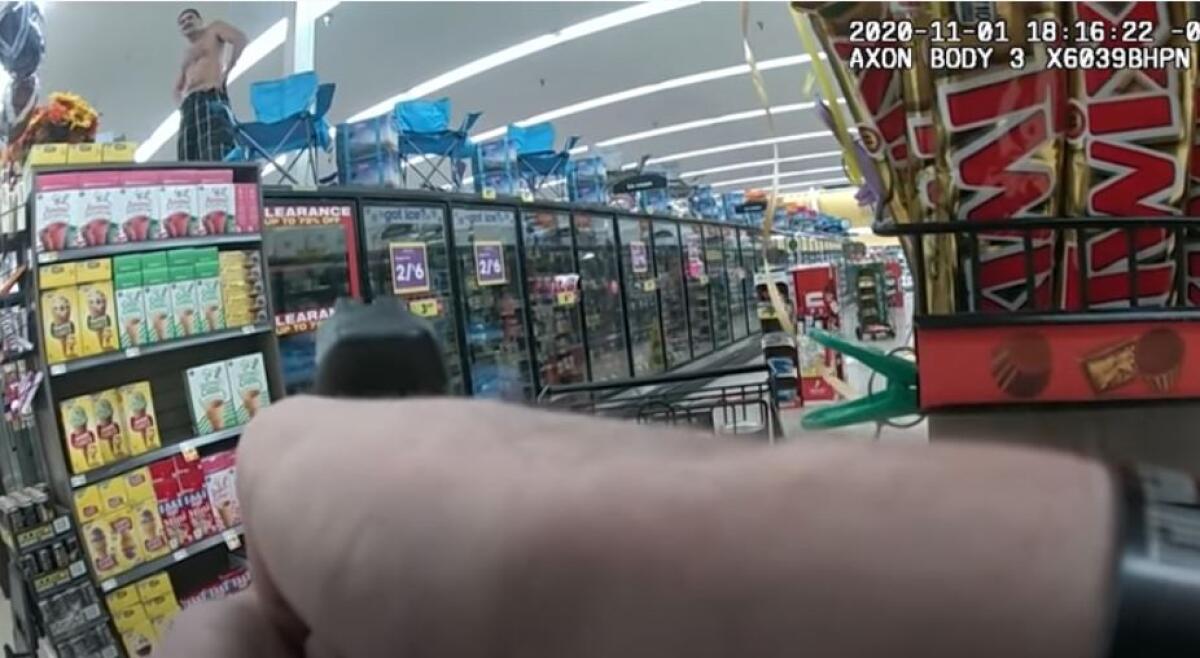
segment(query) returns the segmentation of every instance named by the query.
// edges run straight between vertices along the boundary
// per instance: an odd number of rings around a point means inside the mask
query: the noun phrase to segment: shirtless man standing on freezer
[[[247,43],[247,38],[241,31],[222,21],[216,21],[204,26],[199,11],[190,7],[181,12],[177,18],[177,23],[182,33],[189,41],[181,70],[174,87],[174,99],[180,106],[181,120],[177,147],[178,161],[220,161],[235,146],[232,131],[225,114],[210,109],[211,102],[218,101],[229,104],[226,87],[229,73],[235,66]],[[224,61],[227,44],[231,50],[228,62]]]

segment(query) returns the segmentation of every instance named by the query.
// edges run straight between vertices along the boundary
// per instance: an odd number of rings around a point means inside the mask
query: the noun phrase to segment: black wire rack
[[[988,221],[964,221],[903,223],[878,218],[872,226],[876,234],[899,237],[911,259],[914,284],[914,323],[916,327],[957,327],[1029,324],[1068,324],[1118,322],[1200,320],[1200,307],[1188,302],[1188,240],[1196,240],[1200,256],[1200,217],[1156,217],[1029,218]],[[1128,298],[1115,303],[1107,299],[1104,308],[1096,308],[1087,295],[1097,282],[1089,280],[1088,249],[1076,248],[1078,266],[1071,271],[1061,265],[1067,243],[1082,245],[1101,234],[1124,234],[1124,258],[1127,264]],[[981,286],[971,284],[980,281],[981,255],[995,239],[1023,245],[1024,293],[1028,303],[1015,310],[993,310],[985,308]],[[1146,235],[1145,231],[1161,232],[1162,240],[1170,240],[1174,245],[1157,258],[1160,263],[1169,258],[1174,265],[1172,288],[1165,303],[1146,304],[1139,293],[1139,272],[1148,265],[1139,256],[1138,240]],[[952,312],[930,313],[926,255],[931,243],[927,238],[939,238],[943,247],[952,245],[954,266]],[[1053,250],[1049,268],[1051,292],[1049,301],[1039,301],[1038,278],[1048,269],[1035,264],[1035,248],[1046,245]],[[1078,286],[1078,303],[1062,305],[1056,292],[1067,282]]]

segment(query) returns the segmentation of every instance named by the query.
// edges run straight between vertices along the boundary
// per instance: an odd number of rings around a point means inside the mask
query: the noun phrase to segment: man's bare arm
[[[231,53],[227,64],[224,70],[222,80],[222,87],[226,86],[229,75],[235,67],[248,42],[246,35],[235,27],[222,21],[215,21],[210,26],[221,41],[231,46]]]
[[[181,102],[186,82],[186,65],[181,66],[181,67],[173,89],[173,97],[177,105]]]

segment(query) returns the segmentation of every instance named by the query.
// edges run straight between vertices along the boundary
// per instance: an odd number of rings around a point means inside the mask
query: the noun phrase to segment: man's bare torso
[[[201,30],[195,39],[191,41],[185,53],[184,67],[185,73],[184,96],[197,91],[220,88],[224,75],[224,55],[225,43],[217,34],[211,25]]]

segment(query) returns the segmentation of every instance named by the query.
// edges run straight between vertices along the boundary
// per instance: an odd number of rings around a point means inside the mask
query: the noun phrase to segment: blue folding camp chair
[[[552,181],[557,180],[560,192],[549,192],[553,198],[566,198],[566,191],[563,179],[566,174],[571,150],[579,140],[578,136],[569,137],[560,151],[554,151],[555,132],[551,123],[546,122],[523,127],[511,123],[507,128],[507,139],[515,146],[517,174],[525,183],[529,191],[536,195],[550,191]]]
[[[458,191],[462,180],[463,163],[470,158],[473,152],[469,140],[469,132],[482,113],[478,112],[469,113],[457,129],[449,129],[451,106],[449,98],[444,97],[433,101],[425,100],[404,101],[396,104],[392,110],[399,137],[399,152],[402,181],[407,188],[407,176],[410,169],[420,178],[420,188],[433,190],[443,189],[446,184],[454,191]],[[449,174],[442,167],[448,164]],[[426,165],[417,168],[417,163]]]
[[[238,123],[228,105],[216,103],[228,114],[238,146],[226,156],[225,161],[246,161],[262,159],[272,162],[280,156],[295,156],[277,168],[280,174],[294,185],[300,183],[290,172],[301,159],[307,157],[313,184],[319,182],[317,166],[317,148],[328,150],[330,146],[329,127],[325,119],[332,103],[335,87],[333,83],[319,84],[316,74],[310,71],[294,74],[284,78],[257,82],[251,85],[251,101],[256,117],[256,122]]]

